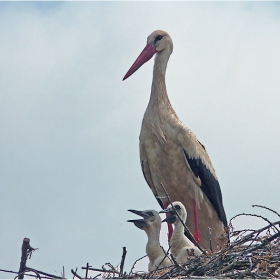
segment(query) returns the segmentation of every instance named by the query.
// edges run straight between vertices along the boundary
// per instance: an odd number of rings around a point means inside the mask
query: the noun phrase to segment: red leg
[[[193,198],[193,204],[194,220],[194,226],[195,228],[194,237],[199,244],[200,242],[200,237],[198,225],[198,221],[197,208],[196,202]]]
[[[170,242],[173,232],[173,229],[172,224],[167,223],[168,229],[168,242]],[[167,202],[165,202],[164,205],[164,209],[166,209],[168,207],[169,203]],[[168,216],[171,214],[166,213],[166,216]]]

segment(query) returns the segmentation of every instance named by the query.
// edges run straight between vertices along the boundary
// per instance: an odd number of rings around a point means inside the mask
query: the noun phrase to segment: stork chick
[[[128,220],[128,222],[133,222],[135,226],[145,231],[148,237],[148,241],[146,247],[146,252],[149,259],[148,270],[151,271],[155,270],[158,268],[163,268],[172,265],[170,260],[166,254],[164,250],[160,245],[159,239],[162,221],[157,211],[151,210],[140,211],[136,210],[127,210],[144,218],[142,219]]]
[[[162,221],[170,224],[174,224],[174,230],[170,241],[171,253],[175,258],[177,262],[184,262],[188,261],[191,256],[198,256],[202,254],[202,253],[184,234],[184,227],[173,209],[172,205],[169,205],[166,209],[159,212],[160,213],[168,213],[170,214],[167,218]],[[177,201],[177,202],[172,203],[182,221],[185,223],[187,218],[187,213],[185,208],[182,203]]]

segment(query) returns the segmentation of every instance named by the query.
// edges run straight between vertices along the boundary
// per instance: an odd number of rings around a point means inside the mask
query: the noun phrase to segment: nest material
[[[268,225],[257,230],[246,229],[235,232],[231,222],[228,228],[228,234],[231,240],[230,244],[225,244],[224,240],[219,240],[218,245],[218,249],[214,252],[207,252],[198,257],[190,256],[189,260],[185,263],[179,263],[172,257],[174,264],[169,267],[149,272],[145,272],[133,271],[135,265],[140,259],[135,262],[129,274],[123,271],[126,253],[126,248],[123,246],[123,253],[120,266],[116,267],[107,262],[101,269],[92,268],[88,262],[86,267],[81,268],[86,271],[85,277],[80,276],[77,271],[71,270],[74,277],[81,279],[113,279],[155,279],[184,278],[202,279],[209,278],[223,279],[224,278],[234,279],[249,278],[276,278],[280,279],[280,221],[272,223],[266,218],[259,215],[251,214],[239,214],[231,219],[231,221],[238,216],[252,216],[260,218],[266,221]],[[26,251],[22,250],[22,258],[24,262],[22,271],[17,272],[0,269],[2,271],[9,273],[17,274],[16,278],[23,279],[23,275],[34,277],[38,279],[46,278],[47,279],[65,279],[64,266],[62,276],[56,276],[31,268],[25,266],[26,260],[31,257],[31,253],[35,250],[30,246],[24,246],[25,242],[30,240],[26,237],[23,242],[23,248],[31,249]],[[87,276],[90,271],[101,272],[93,278]],[[263,206],[253,205],[253,207],[261,207],[273,212],[280,218],[280,215],[275,211]]]
[[[216,252],[204,254],[198,257],[190,257],[189,261],[180,265],[174,259],[174,265],[167,268],[161,269],[151,272],[132,272],[119,275],[115,273],[104,273],[101,278],[130,279],[134,279],[139,278],[146,279],[191,278],[196,278],[200,279],[209,278],[215,278],[219,279],[226,278],[236,279],[247,278],[276,278],[280,279],[280,221],[272,223],[267,219],[257,215],[245,214],[240,215],[258,216],[267,221],[270,225],[257,230],[251,230],[247,229],[235,232],[230,222],[229,230],[229,234],[231,242],[229,245],[220,243]]]

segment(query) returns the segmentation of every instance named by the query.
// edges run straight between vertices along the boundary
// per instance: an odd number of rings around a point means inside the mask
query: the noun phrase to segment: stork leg
[[[200,242],[200,235],[198,225],[198,220],[197,209],[197,205],[195,199],[193,199],[193,204],[194,220],[194,229],[195,227],[194,237],[199,244]]]
[[[168,229],[168,242],[170,242],[173,232],[173,229],[172,224],[167,223]],[[165,202],[164,205],[164,209],[166,209],[168,207],[169,203],[170,202]],[[166,213],[166,217],[170,215],[169,213]]]

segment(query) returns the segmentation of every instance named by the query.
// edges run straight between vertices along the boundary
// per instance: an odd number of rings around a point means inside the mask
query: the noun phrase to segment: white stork
[[[224,229],[227,225],[227,220],[222,201],[222,194],[216,174],[205,148],[197,139],[195,135],[180,121],[171,105],[167,93],[165,81],[166,70],[168,61],[173,49],[173,43],[168,33],[164,31],[158,30],[148,36],[146,46],[124,77],[123,81],[135,72],[135,71],[156,54],[153,72],[153,77],[150,100],[143,118],[140,136],[140,158],[142,170],[146,180],[156,198],[163,209],[167,207],[169,202],[161,186],[162,183],[170,197],[172,201],[179,201],[183,203],[188,214],[186,225],[203,248],[209,249],[209,227],[212,231],[213,250],[217,247],[215,241],[224,233]],[[170,241],[172,227],[169,230],[169,239]]]
[[[170,214],[163,222],[171,223],[174,224],[174,231],[170,241],[171,253],[175,258],[177,262],[187,262],[191,256],[199,256],[203,253],[184,235],[184,228],[181,222],[178,218],[173,208],[174,207],[183,222],[185,223],[187,218],[187,213],[184,205],[180,202],[177,201],[173,203],[173,207],[170,205],[164,210],[163,210],[158,213],[168,213]]]
[[[145,231],[148,237],[148,241],[146,247],[146,252],[149,259],[148,270],[151,271],[155,270],[158,268],[163,268],[172,265],[172,263],[161,246],[160,245],[160,240],[159,242],[161,226],[162,221],[157,211],[151,210],[140,211],[136,210],[127,210],[144,218],[142,219],[127,220],[129,222],[133,222],[135,226]]]

